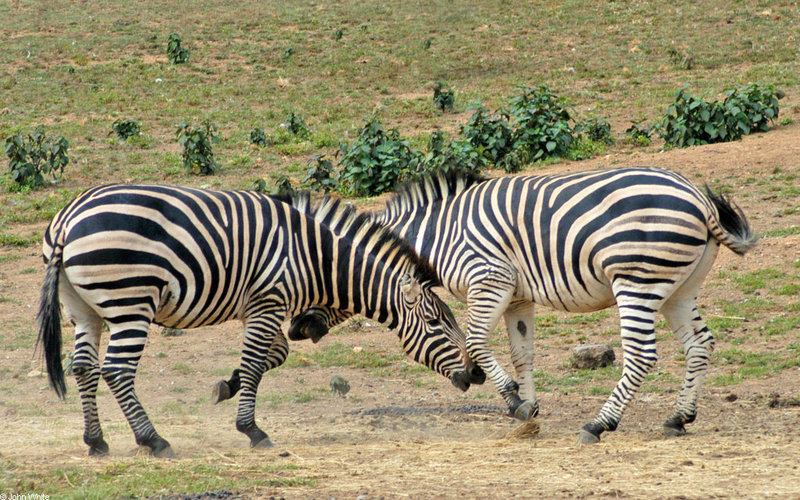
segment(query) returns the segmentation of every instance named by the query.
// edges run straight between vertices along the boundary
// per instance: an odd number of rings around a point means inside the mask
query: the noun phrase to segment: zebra
[[[714,339],[697,310],[696,297],[721,244],[742,256],[758,241],[741,209],[721,194],[715,196],[707,186],[703,192],[678,173],[660,168],[633,167],[541,176],[516,176],[488,179],[466,175],[435,175],[405,186],[373,218],[410,242],[421,256],[431,262],[446,289],[468,305],[467,351],[504,397],[511,414],[523,421],[537,416],[539,408],[533,377],[535,303],[568,312],[591,312],[616,304],[619,313],[623,355],[622,376],[598,415],[579,430],[579,443],[597,443],[603,431],[615,431],[626,407],[657,360],[654,328],[655,314],[660,311],[683,346],[686,357],[686,373],[674,413],[662,424],[665,435],[685,435],[685,425],[696,420],[698,391],[706,373]],[[486,341],[503,315],[511,346],[511,360],[520,381],[519,385],[497,362]],[[335,316],[316,306],[295,317],[289,331],[314,328],[316,337],[323,333]]]
[[[432,290],[439,278],[405,241],[348,207],[338,211],[346,230],[338,233],[291,206],[287,199],[275,198],[250,191],[220,191],[161,185],[114,185],[89,188],[55,215],[44,235],[43,252],[46,268],[38,315],[39,333],[37,345],[42,344],[50,384],[63,400],[66,390],[61,360],[60,301],[76,329],[73,370],[80,394],[84,421],[84,440],[93,456],[109,452],[98,418],[96,392],[101,376],[106,382],[131,426],[137,443],[159,457],[175,456],[168,442],[157,433],[135,393],[134,378],[151,323],[185,329],[240,319],[245,327],[239,370],[241,393],[235,427],[249,438],[251,447],[269,447],[273,443],[255,422],[255,393],[264,372],[282,364],[289,353],[288,343],[280,328],[284,319],[314,304],[352,314],[361,314],[398,330],[406,354],[450,379],[454,385],[465,391],[475,377],[466,351],[465,338],[447,305]],[[102,324],[107,324],[111,335],[102,367],[98,358]]]

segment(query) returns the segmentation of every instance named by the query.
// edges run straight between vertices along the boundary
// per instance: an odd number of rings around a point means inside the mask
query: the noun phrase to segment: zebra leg
[[[133,431],[138,445],[148,447],[152,456],[172,459],[175,455],[168,442],[157,433],[149,419],[135,392],[134,382],[136,371],[146,340],[150,320],[141,319],[119,324],[111,324],[111,333],[106,355],[101,371],[102,376],[106,382],[121,408]]]
[[[670,327],[682,343],[686,358],[686,369],[685,376],[675,412],[663,425],[664,434],[670,436],[680,436],[686,433],[684,425],[692,422],[696,419],[698,393],[707,372],[709,361],[714,345],[714,339],[698,312],[694,299],[681,301],[671,300],[662,307],[662,311]]]
[[[223,380],[218,382],[215,386],[212,392],[212,401],[215,405],[220,402],[233,397],[240,390],[241,386],[240,369],[235,369],[232,373],[231,377],[228,381]],[[285,360],[288,355],[289,349],[285,337],[278,335],[275,340],[269,354],[268,354],[266,371],[281,365]]]
[[[535,318],[534,313],[535,307],[533,302],[524,302],[510,305],[504,315],[509,337],[511,358],[520,384],[519,393],[524,405],[519,407],[515,413],[520,412],[523,421],[534,417],[539,413],[539,405],[536,395],[535,382],[533,378],[534,354],[534,334]],[[522,414],[529,409],[530,415]]]
[[[635,293],[615,290],[619,309],[623,356],[623,368],[621,378],[596,418],[582,427],[577,442],[588,444],[599,442],[601,433],[605,431],[615,431],[623,412],[649,372],[655,366],[657,359],[654,326],[657,307],[650,301],[636,299]]]
[[[519,385],[499,364],[488,345],[488,335],[495,329],[500,317],[511,302],[514,290],[515,275],[512,269],[493,267],[482,275],[480,281],[471,283],[467,294],[468,310],[468,324],[466,336],[467,351],[470,357],[483,371],[494,384],[506,402],[512,415],[516,418],[527,420],[533,413],[533,405],[529,402],[525,405],[519,395]]]
[[[105,442],[97,411],[96,394],[101,373],[98,355],[98,351],[103,321],[91,307],[78,297],[71,285],[67,279],[60,279],[60,297],[65,306],[67,315],[75,326],[75,351],[72,365],[80,396],[84,423],[84,441],[89,447],[89,456],[99,456],[107,454],[109,450],[108,444]]]
[[[719,246],[715,243],[708,243],[699,257],[698,264],[663,305],[661,311],[672,330],[681,341],[686,357],[686,370],[675,413],[664,423],[663,432],[669,436],[685,435],[685,424],[693,422],[696,418],[698,393],[707,372],[709,361],[714,345],[714,338],[699,314],[695,302],[703,281],[713,265]]]
[[[265,371],[282,364],[288,354],[288,342],[279,327],[284,314],[272,313],[250,318],[246,321],[246,326],[240,367],[238,371],[241,389],[235,428],[249,437],[251,447],[269,447],[273,445],[267,434],[258,427],[255,421],[255,403],[258,386]]]

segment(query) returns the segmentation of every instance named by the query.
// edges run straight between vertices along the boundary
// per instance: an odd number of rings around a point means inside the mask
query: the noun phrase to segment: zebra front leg
[[[599,442],[601,433],[605,431],[615,431],[624,411],[647,375],[657,362],[654,326],[656,308],[651,304],[634,301],[630,296],[617,293],[617,297],[620,319],[623,356],[623,368],[621,378],[596,418],[584,426],[579,434],[578,443],[589,444]]]
[[[241,391],[236,422],[236,428],[250,438],[250,447],[269,447],[273,445],[267,434],[258,427],[255,421],[255,403],[258,386],[265,371],[278,366],[284,362],[288,354],[288,342],[279,327],[283,314],[270,314],[248,319],[246,325],[244,344],[238,376],[240,383]]]
[[[675,412],[663,425],[664,434],[670,436],[680,436],[686,434],[685,425],[694,421],[696,417],[698,393],[707,372],[709,361],[714,345],[714,338],[701,318],[697,309],[694,299],[682,301],[669,301],[662,307],[662,311],[670,327],[682,343],[686,358],[686,367],[685,376]]]
[[[533,377],[534,357],[534,329],[535,325],[534,302],[523,302],[510,305],[504,315],[510,342],[510,354],[520,385],[519,395],[524,403],[514,412],[520,414],[517,418],[527,420],[536,416],[540,410],[536,395],[535,382]]]
[[[493,383],[508,405],[510,414],[519,419],[526,420],[533,415],[533,405],[529,402],[523,402],[519,395],[519,385],[498,363],[488,344],[488,335],[494,330],[501,316],[511,302],[514,290],[515,274],[512,270],[504,268],[493,268],[487,272],[483,272],[480,281],[471,283],[467,295],[469,314],[466,338],[467,350],[470,357],[483,371]]]
[[[127,323],[123,327],[119,325],[112,325],[110,339],[105,359],[101,371],[103,377],[121,408],[133,431],[137,444],[149,448],[151,455],[162,458],[174,458],[176,454],[172,450],[169,443],[156,432],[136,394],[134,383],[137,366],[145,344],[149,322],[140,321],[135,324]]]

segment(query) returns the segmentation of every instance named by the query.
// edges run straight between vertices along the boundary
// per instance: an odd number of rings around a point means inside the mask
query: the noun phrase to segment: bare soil
[[[265,375],[260,391],[264,396],[256,416],[277,446],[253,451],[234,427],[235,399],[213,407],[208,401],[212,385],[236,366],[242,326],[234,322],[216,327],[199,329],[178,337],[165,337],[154,328],[137,377],[137,390],[158,431],[171,442],[180,460],[201,460],[240,475],[262,463],[297,466],[290,474],[315,480],[312,486],[261,486],[234,492],[248,498],[510,498],[573,498],[596,497],[662,498],[800,498],[800,441],[796,432],[800,415],[800,370],[792,368],[764,378],[748,378],[734,386],[707,385],[701,397],[698,419],[683,438],[664,438],[659,429],[673,409],[680,383],[661,384],[662,390],[637,394],[616,432],[604,434],[602,443],[591,446],[575,445],[577,430],[597,413],[606,397],[585,391],[540,392],[539,434],[531,437],[507,437],[519,424],[504,413],[502,400],[491,387],[473,388],[464,395],[435,374],[376,376],[367,369],[311,366],[281,369],[277,375]],[[0,302],[0,320],[13,335],[0,348],[0,459],[34,470],[50,471],[63,467],[107,468],[111,464],[130,461],[137,452],[132,434],[107,388],[101,385],[98,407],[112,454],[102,459],[87,459],[77,390],[70,379],[68,401],[60,402],[49,388],[30,346],[35,334],[35,312],[43,271],[38,247],[14,251],[22,258],[0,261],[3,295],[15,300]],[[649,165],[673,168],[699,183],[719,181],[727,185],[758,233],[800,225],[800,213],[785,215],[785,208],[798,207],[798,197],[787,200],[753,188],[744,178],[767,178],[778,167],[785,173],[800,173],[800,125],[796,123],[737,142],[663,152],[613,154],[589,161],[549,165],[534,172],[565,172],[604,166]],[[742,259],[723,249],[709,276],[720,284],[703,290],[699,302],[708,315],[721,315],[719,300],[743,298],[738,288],[716,277],[722,270],[750,271],[766,267],[796,274],[800,251],[800,234],[763,239],[755,250]],[[395,336],[382,327],[361,322],[315,344],[296,341],[290,348],[306,354],[334,342],[395,355],[400,350]],[[556,336],[538,341],[537,366],[562,375],[569,372],[567,361],[573,345]],[[747,344],[759,350],[781,352],[800,338],[800,331],[765,339],[747,321],[727,334],[728,339],[754,336]],[[658,371],[683,379],[677,340],[664,334]],[[347,377],[352,388],[345,398],[324,393],[332,375]],[[616,340],[603,332],[614,328],[615,315],[590,331],[588,342]],[[279,397],[307,391],[318,396],[302,403]],[[496,342],[501,361],[508,365],[507,341]],[[730,372],[733,367],[712,365],[709,378]],[[610,388],[615,380],[595,383]],[[797,303],[797,295],[782,298]],[[725,340],[717,348],[732,347]]]

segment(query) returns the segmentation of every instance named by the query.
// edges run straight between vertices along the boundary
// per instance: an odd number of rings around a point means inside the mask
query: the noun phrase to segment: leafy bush
[[[313,190],[318,191],[323,191],[327,193],[337,189],[338,185],[334,176],[334,168],[332,162],[326,158],[324,154],[316,155],[309,160],[307,167],[306,176],[303,181],[303,185],[307,186]]]
[[[267,182],[263,178],[259,178],[254,180],[250,188],[251,191],[256,191],[256,192],[268,194],[269,192],[269,187]]]
[[[510,115],[513,119],[514,133],[514,147],[525,161],[534,161],[553,156],[564,156],[568,153],[570,145],[574,138],[572,130],[568,123],[570,116],[561,99],[553,93],[544,85],[537,88],[522,88],[520,95],[511,100]]]
[[[744,135],[757,131],[768,131],[768,123],[776,119],[779,111],[778,100],[783,95],[775,91],[773,86],[764,86],[757,83],[726,91],[726,97],[722,103],[715,101],[709,102],[690,96],[686,86],[676,93],[674,103],[668,107],[666,114],[660,122],[656,124],[655,129],[667,146],[683,147],[737,140]]]
[[[769,122],[773,122],[778,118],[779,110],[778,100],[783,97],[783,93],[775,89],[773,85],[764,85],[756,83],[726,91],[726,96],[723,105],[732,122],[746,135],[758,131],[769,131]]]
[[[187,62],[189,55],[189,50],[181,46],[181,37],[176,33],[170,33],[168,37],[167,54],[168,58],[172,64],[181,64]]]
[[[474,146],[468,139],[458,140],[445,144],[444,133],[437,131],[431,134],[427,154],[418,153],[411,162],[409,169],[402,176],[406,179],[412,179],[428,173],[441,172],[445,173],[458,172],[469,172],[476,173],[490,165],[487,157],[482,148]]]
[[[280,125],[292,134],[301,138],[307,138],[311,136],[311,131],[301,116],[291,112],[289,117]]]
[[[274,186],[273,193],[278,194],[294,194],[294,188],[289,177],[283,174],[276,174],[272,176],[274,182]]]
[[[443,82],[437,82],[434,86],[433,91],[434,89],[433,102],[436,107],[443,112],[452,111],[454,103],[454,89],[443,90]]]
[[[376,117],[372,117],[366,122],[359,135],[351,145],[342,145],[343,156],[340,163],[342,168],[339,176],[340,190],[344,190],[346,194],[369,196],[380,194],[393,188],[400,176],[415,157],[415,153],[410,149],[408,140],[401,137],[396,128],[385,133],[380,122]]]
[[[468,110],[475,110],[465,125],[461,125],[461,134],[471,145],[478,149],[485,156],[488,163],[504,168],[509,172],[518,171],[520,166],[517,155],[513,154],[515,146],[514,139],[514,131],[509,124],[509,117],[508,113],[489,114],[485,107],[479,103],[469,107]]]
[[[266,136],[264,130],[256,126],[250,133],[250,143],[258,146],[263,147],[267,145],[267,141]]]
[[[202,122],[199,126],[192,126],[184,123],[179,126],[176,133],[178,141],[183,147],[182,157],[184,167],[187,173],[198,175],[209,175],[214,173],[219,170],[220,166],[214,159],[212,144],[218,142],[218,138],[216,135],[217,127],[206,120]]]
[[[39,126],[31,133],[26,136],[19,134],[10,135],[6,140],[5,147],[6,154],[10,160],[9,165],[12,180],[16,182],[18,187],[31,189],[43,186],[45,182],[45,176],[51,175],[56,182],[63,174],[64,167],[69,163],[68,151],[69,143],[63,136],[54,137],[46,134],[43,127]]]
[[[580,137],[584,137],[592,141],[608,144],[614,143],[611,137],[611,127],[607,120],[601,117],[588,118],[587,120],[576,123],[574,130],[575,134]]]
[[[126,140],[130,137],[140,134],[139,126],[137,122],[133,120],[125,118],[118,118],[112,125],[112,129],[121,139]]]
[[[643,119],[633,121],[631,127],[625,130],[625,134],[633,146],[641,146],[645,147],[651,145],[651,136],[653,132],[653,127],[645,124]]]

